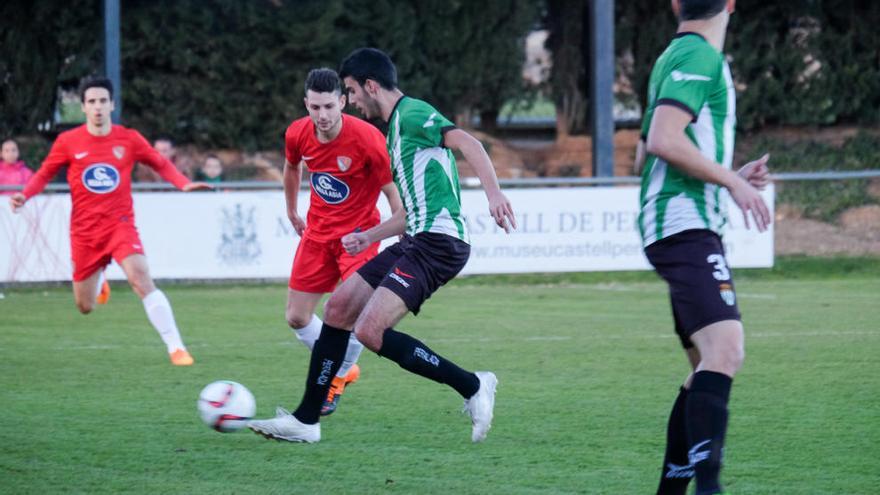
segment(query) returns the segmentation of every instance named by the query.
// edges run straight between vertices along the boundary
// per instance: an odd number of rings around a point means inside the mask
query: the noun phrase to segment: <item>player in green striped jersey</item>
[[[466,225],[461,210],[461,195],[453,150],[459,151],[478,175],[488,198],[489,209],[498,226],[508,232],[516,226],[511,204],[501,191],[491,162],[482,144],[471,135],[455,126],[428,103],[406,96],[398,89],[396,69],[388,56],[379,50],[364,47],[352,53],[343,62],[339,72],[348,90],[349,101],[369,119],[379,118],[388,123],[387,147],[391,160],[392,176],[403,200],[404,208],[398,210],[386,221],[364,232],[354,232],[342,238],[343,247],[352,255],[385,238],[405,234],[399,242],[385,249],[337,287],[326,304],[321,334],[314,346],[304,395],[299,407],[291,414],[282,411],[276,418],[251,422],[250,428],[266,437],[294,441],[317,442],[320,438],[319,410],[331,378],[343,359],[351,331],[368,348],[413,373],[450,386],[465,399],[465,409],[472,419],[472,442],[484,441],[492,422],[497,378],[489,371],[470,372],[463,369],[435,352],[418,340],[393,328],[408,312],[418,313],[423,302],[440,287],[456,276],[468,261],[470,248]]]
[[[655,62],[649,81],[648,101],[642,129],[645,140],[636,156],[644,156],[639,224],[646,256],[660,276],[668,282],[675,326],[694,371],[688,376],[670,413],[666,451],[658,493],[684,495],[690,478],[696,478],[697,495],[721,493],[720,470],[728,414],[727,404],[733,377],[743,363],[744,338],[732,280],[720,238],[727,221],[725,206],[727,193],[741,209],[748,228],[751,216],[760,232],[771,222],[769,211],[758,191],[768,182],[767,155],[747,164],[736,173],[731,171],[735,120],[735,92],[731,74],[722,52],[729,18],[736,0],[672,0],[672,6],[680,21],[676,37]]]

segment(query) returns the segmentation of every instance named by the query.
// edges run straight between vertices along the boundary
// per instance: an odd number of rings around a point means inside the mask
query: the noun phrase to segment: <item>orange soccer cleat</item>
[[[169,356],[172,364],[176,366],[189,366],[194,364],[194,360],[187,350],[180,348],[172,352]]]
[[[96,298],[96,303],[102,305],[107,304],[110,298],[111,290],[109,283],[105,279],[101,286],[100,292],[98,294]]]
[[[346,386],[355,382],[359,379],[360,373],[360,369],[358,365],[354,364],[347,373],[344,378],[337,376],[333,378],[329,392],[322,406],[320,414],[323,416],[331,415],[337,409],[340,398],[344,391]]]

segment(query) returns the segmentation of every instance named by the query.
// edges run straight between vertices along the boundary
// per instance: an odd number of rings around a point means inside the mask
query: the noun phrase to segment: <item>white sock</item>
[[[102,287],[102,286],[105,281],[105,275],[103,270],[101,270],[97,283],[95,294],[96,299],[100,294]]]
[[[296,336],[309,350],[312,350],[316,341],[319,337],[322,329],[323,321],[314,314],[313,314],[310,322],[306,326],[299,329],[293,329]]]
[[[167,298],[161,290],[157,289],[145,296],[142,301],[149,320],[159,334],[166,345],[169,353],[177,349],[185,349],[175,321],[170,303]]]
[[[361,353],[364,348],[363,344],[358,341],[353,331],[351,333],[345,357],[336,375],[338,377],[344,377],[355,363],[357,362]]]

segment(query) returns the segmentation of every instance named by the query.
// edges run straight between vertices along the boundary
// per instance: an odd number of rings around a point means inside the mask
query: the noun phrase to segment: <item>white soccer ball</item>
[[[244,428],[255,413],[256,407],[254,396],[246,387],[237,382],[221,380],[210,383],[200,392],[197,406],[201,418],[207,425],[220,432],[232,432]]]

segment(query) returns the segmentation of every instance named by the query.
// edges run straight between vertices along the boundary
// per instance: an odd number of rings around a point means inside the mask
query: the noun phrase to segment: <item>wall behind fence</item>
[[[463,274],[586,271],[640,270],[650,268],[642,253],[637,227],[638,187],[573,187],[514,189],[505,191],[514,206],[520,228],[509,236],[493,223],[484,194],[478,190],[462,190],[462,202],[471,236],[472,254]],[[134,193],[136,220],[154,278],[191,279],[287,278],[298,240],[286,216],[283,193],[276,190],[211,193]],[[70,199],[67,194],[34,197],[19,214],[12,214],[7,207],[0,207],[0,282],[69,280],[71,275],[69,240]],[[744,229],[741,212],[731,202],[730,209],[731,224],[725,242],[732,267],[769,267],[773,265],[773,230],[762,233]],[[115,263],[107,272],[110,279],[125,278]],[[308,204],[308,192],[299,193],[303,216]],[[774,191],[771,185],[763,194],[769,205],[773,205]],[[384,200],[379,202],[384,219],[390,214]]]

